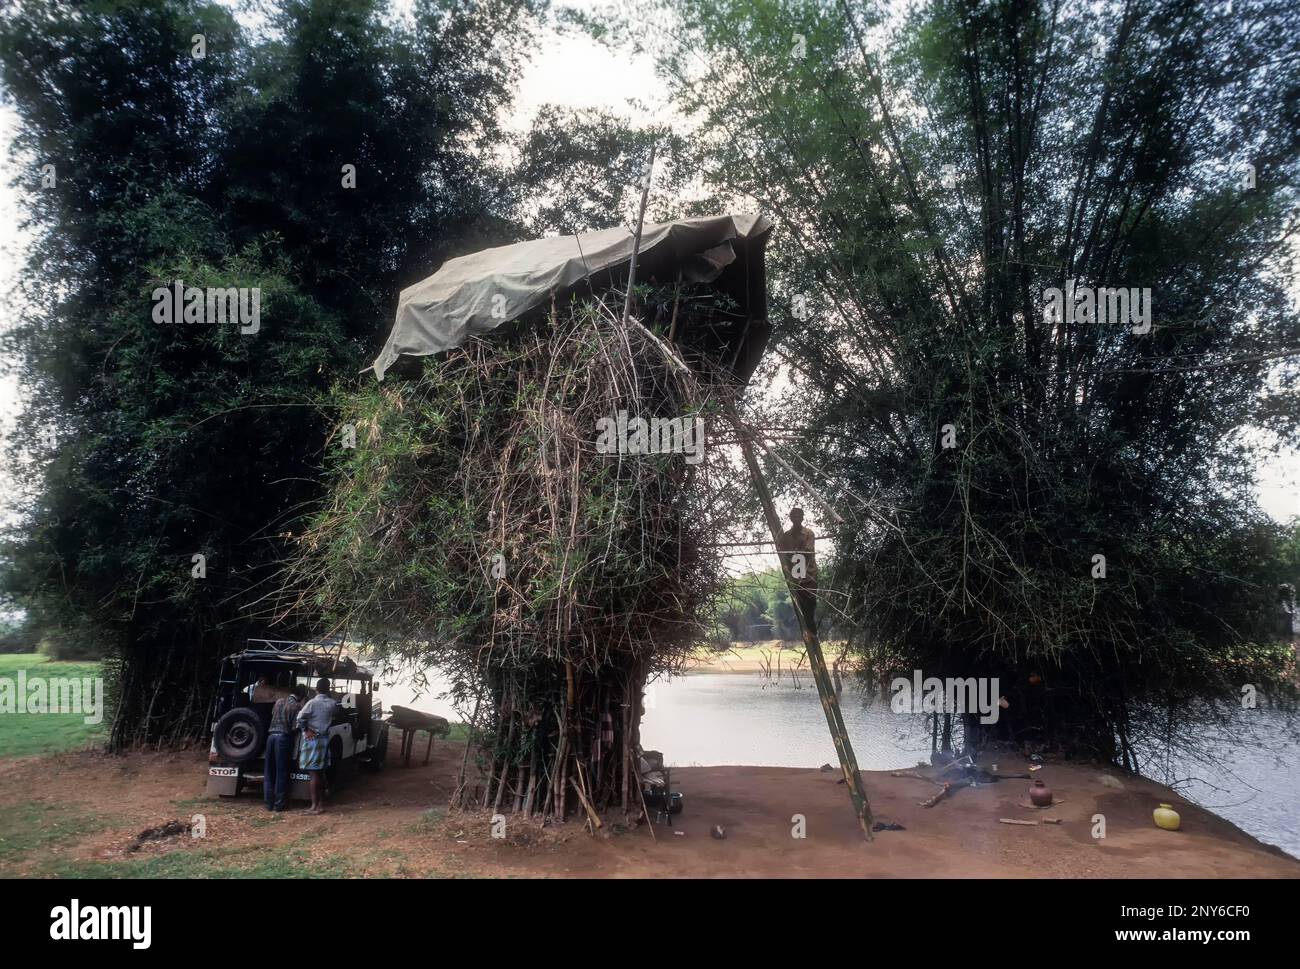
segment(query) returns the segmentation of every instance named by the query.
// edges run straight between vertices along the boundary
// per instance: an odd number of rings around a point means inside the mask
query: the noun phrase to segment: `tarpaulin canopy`
[[[379,380],[399,357],[432,355],[457,346],[470,337],[487,333],[544,303],[552,295],[573,287],[606,270],[616,270],[630,262],[635,238],[628,228],[613,229],[541,239],[490,249],[447,261],[435,274],[401,291],[395,322],[383,349],[371,367]],[[760,215],[726,215],[644,225],[639,251],[647,266],[674,267],[687,282],[712,282],[737,260],[736,242],[749,253],[748,241],[764,242],[773,225]],[[765,322],[765,286],[760,278],[756,282],[763,306],[752,311]],[[761,245],[757,263],[761,270]]]

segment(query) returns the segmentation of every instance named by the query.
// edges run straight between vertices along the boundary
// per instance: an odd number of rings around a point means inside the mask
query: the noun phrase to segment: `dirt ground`
[[[504,839],[492,838],[489,812],[448,812],[445,806],[463,755],[462,745],[439,743],[429,766],[392,764],[378,775],[361,774],[337,792],[327,814],[313,818],[300,809],[270,816],[255,789],[236,799],[209,800],[203,794],[207,753],[139,753],[113,758],[90,752],[0,761],[0,814],[56,826],[53,832],[8,830],[0,843],[0,876],[25,877],[58,874],[282,874],[270,861],[283,857],[343,875],[455,877],[1300,877],[1300,862],[1254,839],[1230,823],[1180,800],[1163,786],[1084,766],[1048,763],[1037,775],[1052,787],[1060,803],[1046,810],[1028,809],[1025,779],[958,790],[931,809],[917,805],[937,789],[916,778],[869,771],[865,778],[876,819],[903,824],[905,831],[884,831],[865,844],[836,771],[731,766],[674,769],[673,787],[685,793],[685,810],[669,825],[624,830],[612,815],[593,839],[579,820],[546,827],[508,815]],[[177,819],[187,822],[197,813],[205,816],[205,838],[178,837],[132,852],[129,847],[141,831]],[[1151,810],[1161,801],[1174,803],[1184,819],[1181,832],[1162,832],[1151,822]],[[131,870],[130,866],[166,853],[168,867]],[[1060,817],[1062,824],[1006,825],[999,818],[1037,820]],[[1091,835],[1094,814],[1105,814],[1106,838]],[[806,820],[806,839],[791,837],[796,813]],[[1001,773],[1024,772],[1003,755]],[[726,839],[711,837],[713,825],[722,825]]]

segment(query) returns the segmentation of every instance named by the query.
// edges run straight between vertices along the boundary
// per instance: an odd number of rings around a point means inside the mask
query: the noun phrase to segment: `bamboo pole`
[[[621,733],[622,765],[621,785],[622,789],[621,808],[626,815],[630,808],[630,796],[632,785],[631,718],[631,710],[629,701],[631,672],[625,679],[625,684],[622,708],[622,729]]]
[[[556,713],[559,730],[556,752],[554,774],[552,781],[552,801],[556,819],[562,823],[565,819],[566,804],[565,791],[569,746],[567,709],[562,713]]]
[[[581,805],[585,811],[593,828],[592,833],[597,829],[601,828],[603,823],[598,813],[591,803],[585,789],[587,787],[581,764],[575,764],[576,772],[576,778],[570,778]]]
[[[494,801],[494,811],[499,812],[502,806],[508,784],[508,780],[510,768],[510,752],[513,748],[517,722],[512,710],[510,717],[510,726],[508,731],[505,750],[502,755],[502,764]]]
[[[482,696],[480,691],[476,697],[475,707],[470,719],[470,730],[462,760],[456,787],[451,799],[451,804],[456,807],[464,807],[467,764],[469,755],[475,744],[475,733]],[[403,751],[405,748],[406,734],[403,730]]]
[[[652,143],[646,167],[629,269],[629,275],[622,317],[622,321],[625,326],[630,318],[633,292],[636,276],[640,244],[654,162],[656,145]]]
[[[633,773],[636,785],[636,789],[640,800],[641,809],[653,841],[657,843],[657,836],[654,830],[654,821],[649,813],[647,804],[644,797],[643,781],[639,771],[639,768],[634,762],[633,767]],[[666,791],[670,803],[671,805],[671,791]]]
[[[675,341],[677,326],[680,295],[680,285],[682,277],[682,272],[679,267],[677,275],[677,279],[674,291],[674,298],[670,325],[667,340],[670,345]]]
[[[871,829],[873,820],[867,795],[815,629],[810,626],[802,608],[795,608],[803,634],[803,641],[854,809],[867,840],[874,840]],[[774,542],[780,545],[781,522],[755,454],[750,430],[740,419],[731,400],[724,398],[722,402],[727,415],[737,432],[740,446],[761,503]],[[793,602],[798,602],[798,592],[791,574],[788,556],[777,554]]]
[[[525,818],[531,818],[533,811],[534,793],[537,788],[537,777],[539,770],[539,761],[538,740],[535,734],[533,744],[528,771],[528,782],[524,800],[524,814]]]

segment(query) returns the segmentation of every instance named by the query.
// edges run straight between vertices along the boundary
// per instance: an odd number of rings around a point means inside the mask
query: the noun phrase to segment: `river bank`
[[[229,801],[203,796],[206,752],[110,756],[87,752],[0,761],[0,875],[7,877],[222,877],[240,875],[290,877],[308,870],[344,876],[481,877],[942,877],[1300,878],[1300,862],[1152,782],[1076,765],[1050,764],[1037,774],[1048,779],[1061,803],[1046,812],[1023,808],[1027,781],[1013,780],[954,792],[930,809],[918,806],[936,790],[931,783],[886,772],[865,772],[876,819],[901,824],[906,830],[880,832],[872,843],[864,842],[835,770],[721,766],[673,769],[673,786],[686,794],[686,809],[672,824],[621,831],[621,817],[611,812],[594,838],[577,819],[543,829],[535,822],[508,817],[503,839],[493,838],[488,812],[452,813],[445,808],[464,750],[460,743],[439,743],[430,765],[360,776],[337,793],[327,814],[314,818],[301,809],[271,816],[254,791]],[[204,838],[179,837],[131,850],[139,832],[174,819],[188,822],[203,817]],[[1183,815],[1183,830],[1172,833],[1155,828],[1150,811],[1161,801],[1173,801]],[[1059,817],[1061,824],[1006,825],[999,818],[1039,820]],[[1106,817],[1105,838],[1093,838],[1098,813]],[[722,841],[709,835],[714,824],[726,831]],[[792,837],[801,814],[805,838]]]
[[[809,767],[836,760],[811,676],[798,645],[778,651],[772,641],[705,656],[687,675],[652,682],[647,691],[647,713],[642,735],[647,747],[663,750],[670,762],[680,766],[723,765]],[[1195,749],[1142,750],[1143,774],[1176,788],[1179,796],[1224,817],[1264,841],[1300,858],[1300,741],[1295,720],[1282,711],[1264,706],[1239,712],[1230,724],[1207,722],[1198,733]],[[840,704],[860,766],[867,771],[909,768],[930,755],[930,726],[928,716],[892,713],[885,698],[848,680]]]
[[[688,674],[769,674],[774,677],[781,673],[791,673],[808,678],[811,674],[802,645],[778,640],[769,640],[746,645],[734,644],[724,651],[700,650],[691,659],[684,672]],[[837,652],[836,644],[823,644],[823,650],[830,664]]]
[[[647,748],[661,750],[673,767],[766,767],[811,768],[837,759],[801,647],[773,642],[736,646],[721,654],[702,654],[687,675],[653,680],[647,685],[642,740]],[[1293,721],[1278,711],[1262,708],[1241,712],[1239,728],[1228,732],[1208,724],[1200,736],[1199,757],[1182,754],[1167,758],[1144,758],[1144,766],[1155,779],[1174,786],[1180,799],[1189,800],[1235,824],[1261,840],[1300,858],[1300,743]],[[841,704],[860,768],[869,771],[908,769],[930,757],[930,724],[925,715],[891,713],[887,702],[846,679]],[[418,691],[408,677],[383,684],[385,703],[398,703],[458,720],[468,718],[470,710],[455,708],[443,694],[449,685],[430,670],[428,681]]]

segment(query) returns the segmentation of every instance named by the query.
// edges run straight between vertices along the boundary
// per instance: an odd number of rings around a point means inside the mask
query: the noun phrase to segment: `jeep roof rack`
[[[357,663],[353,658],[341,656],[342,640],[336,645],[315,641],[287,641],[256,638],[249,638],[245,649],[224,658],[228,661],[254,660],[292,662],[298,660],[327,663],[330,667],[325,675],[336,676],[373,678],[373,671]]]
[[[336,642],[331,642],[328,638],[317,641],[277,640],[258,638],[250,638],[245,641],[250,644],[266,644],[267,651],[276,652],[332,652],[340,648],[344,642],[340,636]]]

